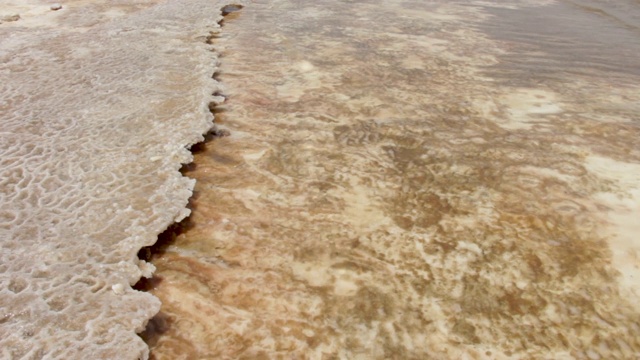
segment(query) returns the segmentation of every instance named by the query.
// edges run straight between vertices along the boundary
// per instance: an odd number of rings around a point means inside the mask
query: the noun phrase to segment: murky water
[[[184,172],[198,181],[192,202],[193,214],[170,241],[164,241],[152,259],[158,270],[148,289],[162,300],[163,308],[144,335],[157,359],[233,358],[238,359],[456,359],[477,358],[630,359],[640,356],[639,260],[640,168],[640,48],[637,1],[344,1],[254,1],[228,21],[216,44],[222,53],[219,79],[226,85],[227,104],[216,109],[217,122],[231,133],[196,148],[195,163]]]

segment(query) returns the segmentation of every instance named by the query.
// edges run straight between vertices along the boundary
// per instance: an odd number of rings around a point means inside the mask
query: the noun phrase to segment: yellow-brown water
[[[148,287],[164,304],[144,335],[156,359],[477,359],[632,359],[640,357],[639,263],[640,139],[640,39],[634,2],[514,1],[510,2],[392,1],[273,1],[253,1],[229,22],[215,45],[222,54],[219,78],[226,87],[227,104],[216,109],[216,121],[231,133],[195,148],[195,161],[184,172],[197,180],[190,219],[157,249],[151,260],[158,269]]]

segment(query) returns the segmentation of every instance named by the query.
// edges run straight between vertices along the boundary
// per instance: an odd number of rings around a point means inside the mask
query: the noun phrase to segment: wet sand
[[[253,1],[226,25],[214,45],[221,53],[219,78],[228,101],[215,109],[216,122],[231,135],[214,138],[195,149],[194,162],[182,172],[197,180],[190,218],[166,235],[150,257],[157,270],[153,280],[143,285],[164,304],[143,335],[155,359],[633,359],[640,356],[640,287],[639,283],[640,139],[640,41],[633,22],[640,10],[635,2],[525,1],[493,2],[473,1]]]

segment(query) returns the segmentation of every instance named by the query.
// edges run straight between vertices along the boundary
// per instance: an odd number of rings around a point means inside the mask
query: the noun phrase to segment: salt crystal
[[[125,291],[124,290],[124,286],[121,284],[116,284],[112,286],[112,288],[113,292],[118,295],[123,295]]]

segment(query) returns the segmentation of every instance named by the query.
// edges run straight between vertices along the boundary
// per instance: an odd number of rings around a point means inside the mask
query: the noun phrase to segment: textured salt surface
[[[206,40],[211,31],[217,31],[222,1],[67,1],[61,10],[51,11],[48,4],[38,1],[2,1],[2,9],[20,14],[20,20],[0,25],[0,214],[0,357],[11,359],[59,358],[64,359],[135,359],[148,357],[148,346],[136,335],[161,306],[154,296],[131,289],[141,276],[150,276],[154,268],[136,257],[140,248],[153,244],[158,233],[190,213],[185,208],[195,182],[182,176],[178,169],[193,158],[187,148],[200,141],[213,123],[208,105],[219,86],[212,76],[217,60]]]

